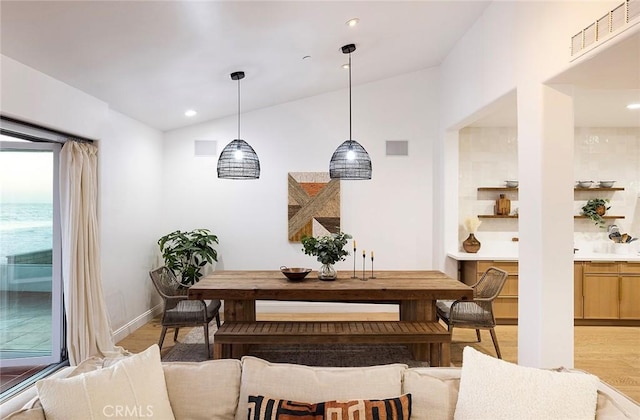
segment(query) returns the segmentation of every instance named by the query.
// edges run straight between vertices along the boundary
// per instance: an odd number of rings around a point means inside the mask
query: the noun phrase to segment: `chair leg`
[[[480,342],[481,342],[481,334],[479,329],[474,330],[476,331],[477,341]]]
[[[209,344],[209,327],[207,323],[206,323],[203,325],[204,329],[204,335],[206,348],[207,354],[207,359],[210,359],[211,357],[211,350]]]
[[[167,329],[167,327],[165,326],[162,327],[161,335],[159,341],[159,347],[161,350],[164,340]]]
[[[499,347],[497,337],[494,328],[491,328],[490,330],[491,336],[493,341],[497,356],[500,359],[502,359],[501,354]]]
[[[220,317],[220,315],[218,311],[215,316],[216,322],[217,327],[220,328],[221,324]]]
[[[176,342],[178,337],[179,328],[177,327],[176,327],[174,332],[174,336],[173,338],[174,342]]]

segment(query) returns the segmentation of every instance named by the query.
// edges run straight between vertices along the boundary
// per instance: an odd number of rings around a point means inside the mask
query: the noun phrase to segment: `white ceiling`
[[[228,77],[232,71],[244,70],[248,76],[241,82],[243,112],[347,87],[347,73],[340,66],[348,60],[339,47],[354,42],[358,48],[352,55],[354,85],[373,81],[438,65],[457,41],[477,19],[488,5],[488,1],[255,1],[158,1],[7,1],[0,2],[0,50],[3,54],[103,100],[112,108],[158,129],[167,130],[235,113],[237,108],[237,84]],[[352,29],[344,23],[355,16],[361,23]],[[184,111],[193,108],[199,115],[189,119],[184,116]]]

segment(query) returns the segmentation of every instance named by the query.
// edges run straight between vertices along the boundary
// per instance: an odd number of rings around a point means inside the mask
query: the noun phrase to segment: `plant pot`
[[[598,205],[595,210],[597,215],[604,216],[606,213],[606,207],[603,205]]]
[[[481,246],[481,243],[477,239],[473,233],[470,233],[468,238],[462,243],[463,249],[468,253],[477,253]]]
[[[337,277],[337,273],[332,264],[323,264],[318,271],[318,279],[325,281],[331,281],[336,279]]]

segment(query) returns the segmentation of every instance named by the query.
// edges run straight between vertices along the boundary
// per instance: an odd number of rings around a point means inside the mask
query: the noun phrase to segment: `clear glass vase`
[[[337,273],[332,264],[322,264],[318,272],[318,278],[321,280],[335,280],[337,277]]]

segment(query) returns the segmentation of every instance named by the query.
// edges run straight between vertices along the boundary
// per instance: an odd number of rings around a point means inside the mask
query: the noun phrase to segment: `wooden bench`
[[[245,322],[237,322],[226,322],[215,332],[214,345],[214,359],[233,357],[240,357],[242,352],[237,352],[238,345],[263,344],[329,344],[333,343],[346,344],[424,344],[429,346],[430,366],[449,366],[450,362],[448,359],[451,336],[448,330],[437,322],[413,321],[338,321],[324,322],[320,321],[306,322],[267,321]]]

